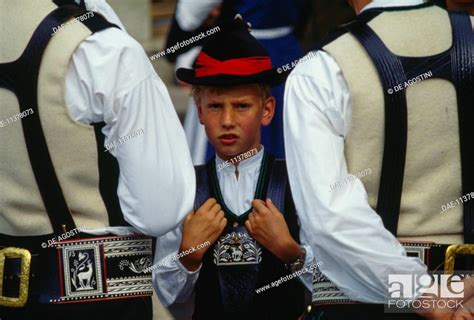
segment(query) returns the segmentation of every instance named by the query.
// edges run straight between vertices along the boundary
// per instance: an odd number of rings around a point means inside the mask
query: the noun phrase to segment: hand
[[[248,229],[252,236],[257,241],[268,250],[285,263],[289,263],[297,259],[301,252],[301,249],[299,245],[291,236],[283,216],[279,210],[275,206],[269,198],[265,202],[257,199],[251,202],[254,208],[245,224],[246,228]]]
[[[422,308],[422,309],[416,311],[417,314],[427,319],[432,320],[452,320],[455,310],[447,308],[442,308],[426,309]],[[428,304],[431,305],[434,300],[432,297],[427,297],[426,300],[428,300]],[[417,300],[422,302],[425,298],[422,297]],[[445,299],[441,298],[438,298],[437,301],[438,302]]]
[[[417,313],[427,319],[432,320],[463,320],[474,319],[474,278],[470,277],[463,280],[464,286],[464,299],[460,298],[453,299],[443,298],[437,298],[438,301],[444,300],[451,301],[451,309],[447,303],[435,303],[441,305],[447,305],[447,308],[437,308],[429,310],[425,309],[417,310]],[[434,300],[434,298],[429,296],[425,297],[422,296],[419,300],[423,302],[423,299]],[[460,305],[459,304],[463,305],[456,309],[452,307]],[[452,304],[457,302],[458,304]],[[428,303],[431,305],[434,303]]]
[[[453,320],[469,320],[474,319],[474,299],[470,299],[470,300],[463,303],[463,307],[462,308],[458,308],[452,319]]]
[[[465,320],[474,319],[474,277],[470,277],[463,280],[464,284],[464,301],[462,304],[462,308],[458,308],[452,319],[455,320]]]
[[[214,198],[209,198],[195,213],[192,210],[186,217],[183,224],[183,234],[180,247],[180,252],[182,252],[193,248],[207,241],[214,243],[220,235],[227,224],[227,220],[224,216],[224,213],[221,209],[221,207]],[[192,271],[198,269],[205,253],[210,246],[200,249],[180,258],[181,263],[189,270]]]

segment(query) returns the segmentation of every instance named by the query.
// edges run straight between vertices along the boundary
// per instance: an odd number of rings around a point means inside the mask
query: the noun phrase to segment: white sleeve
[[[306,271],[299,276],[300,280],[307,289],[311,292],[312,292],[312,288],[313,276],[314,272],[312,266],[316,264],[315,258],[312,250],[310,245],[308,245],[307,237],[303,234],[302,229],[300,232],[300,241],[301,245],[306,251],[306,256],[303,268]]]
[[[426,268],[419,259],[407,257],[404,249],[395,237],[385,228],[379,215],[369,206],[366,192],[362,183],[357,177],[336,192],[330,192],[330,186],[347,175],[347,168],[344,156],[344,139],[349,129],[351,116],[351,101],[350,92],[339,67],[329,55],[323,52],[318,52],[310,58],[298,65],[288,78],[285,91],[284,122],[284,132],[289,179],[295,204],[308,245],[312,248],[317,261],[322,263],[319,269],[350,298],[357,301],[375,303],[384,303],[388,297],[388,274],[423,274]]]
[[[99,12],[110,22],[119,26],[122,30],[126,32],[125,28],[121,21],[115,12],[105,0],[85,0],[86,8],[87,10]]]
[[[173,106],[166,87],[154,70],[142,47],[126,33],[116,28],[111,28],[92,35],[82,42],[75,51],[68,67],[65,86],[65,96],[66,104],[71,115],[77,121],[88,124],[105,121],[106,124],[102,130],[105,136],[105,145],[113,143],[139,129],[141,134],[108,151],[117,158],[120,169],[119,183],[117,192],[124,217],[130,224],[141,232],[153,236],[159,236],[177,227],[179,223],[192,208],[195,190],[195,176],[183,129]]]
[[[176,13],[176,19],[180,27],[185,31],[193,31],[202,25],[214,7],[222,3],[223,0],[179,0],[177,4]]]
[[[190,272],[183,266],[177,257],[182,237],[181,229],[177,228],[156,239],[155,261],[152,269],[153,275],[153,284],[159,298],[162,303],[166,307],[174,303],[186,302],[191,296],[194,290],[194,287],[199,275],[202,265],[195,271]]]

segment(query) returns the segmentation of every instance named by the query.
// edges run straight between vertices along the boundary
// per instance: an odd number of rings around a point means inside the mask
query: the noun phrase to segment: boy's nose
[[[235,121],[234,112],[232,109],[233,108],[224,108],[224,110],[222,118],[222,125],[228,127],[226,126],[231,126],[235,125]]]

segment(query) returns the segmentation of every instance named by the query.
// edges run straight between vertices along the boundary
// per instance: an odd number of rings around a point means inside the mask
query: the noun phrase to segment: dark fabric
[[[474,36],[472,30],[471,22],[468,14],[464,12],[454,12],[450,14],[453,36],[453,47],[450,52],[452,76],[456,89],[458,105],[458,114],[460,138],[462,177],[463,194],[471,193],[474,189],[474,151],[472,147],[472,141],[474,141],[474,132],[472,125],[474,118]],[[463,202],[464,218],[464,243],[474,243],[474,201]]]
[[[54,3],[58,6],[72,5],[77,6],[85,10],[86,8],[85,1],[83,0],[53,0]]]
[[[422,320],[424,318],[415,314],[409,313],[384,313],[384,309],[383,305],[365,304],[349,304],[347,305],[338,305],[320,306],[316,308],[313,308],[311,314],[305,317],[305,320],[368,320],[372,319],[381,320]]]
[[[45,304],[37,304],[31,305],[25,308],[10,308],[0,307],[0,318],[7,320],[61,320],[65,319],[72,320],[102,320],[107,319],[122,320],[152,320],[152,302],[150,296],[145,298],[139,298],[115,300],[97,302],[81,303],[74,303],[61,305]]]
[[[237,14],[241,14],[243,18],[251,24],[253,29],[266,29],[297,25],[301,18],[302,10],[307,6],[307,0],[262,0],[258,1],[250,0],[227,0],[223,2],[225,7],[228,2],[227,7],[222,12],[222,19],[231,19]]]
[[[284,282],[278,286],[257,294],[255,290],[291,273],[278,258],[262,247],[261,262],[257,265],[245,266],[245,268],[234,266],[217,267],[214,261],[214,244],[205,254],[201,271],[195,289],[195,311],[192,319],[260,319],[297,319],[304,311],[304,287],[298,280],[294,279]],[[261,194],[257,185],[256,198],[264,199],[270,197],[277,207],[284,206],[283,213],[291,234],[295,240],[299,242],[299,229],[289,187],[284,160],[276,160],[272,157],[265,157],[262,161],[262,169],[267,173],[259,181],[263,187]],[[199,206],[210,197],[219,198],[214,191],[216,187],[211,184],[219,183],[213,178],[206,177],[213,174],[215,169],[213,157],[206,165],[197,167],[197,192],[195,208]],[[234,302],[223,301],[222,286],[223,277],[234,277],[228,285],[237,287],[226,289],[225,294],[231,294],[227,297],[237,297],[230,292],[244,292],[249,296]],[[227,234],[231,230],[242,230],[245,220],[235,219],[230,214],[226,214],[229,222],[223,234]],[[239,276],[246,279],[246,283],[235,281]],[[232,268],[232,270],[223,273],[218,270],[225,268]],[[232,307],[235,312],[224,312]],[[236,221],[239,226],[233,226]],[[207,184],[203,188],[202,183]]]
[[[127,226],[131,225],[124,219],[117,193],[119,174],[119,165],[117,159],[108,152],[105,152],[104,147],[104,143],[105,137],[102,130],[106,123],[102,122],[94,124],[94,127],[97,144],[98,163],[99,171],[99,184],[100,192],[108,213],[109,223],[110,226]]]
[[[180,26],[175,17],[173,18],[170,29],[167,36],[166,43],[166,48],[170,48],[181,42],[189,39],[199,35],[202,32],[206,32],[213,27],[202,26],[196,30],[190,31],[184,31]],[[175,62],[178,56],[184,53],[197,46],[202,46],[212,35],[196,41],[188,45],[180,47],[174,52],[166,52],[165,58],[170,62],[173,63]]]
[[[273,65],[263,71],[257,70],[248,74],[238,75],[228,71],[227,65],[223,67],[217,74],[206,75],[200,77],[196,76],[196,70],[207,67],[197,63],[201,55],[205,54],[212,58],[221,62],[227,62],[238,59],[247,59],[257,57],[262,57],[271,60],[266,48],[256,39],[250,34],[248,26],[246,22],[240,19],[235,19],[226,21],[219,25],[220,29],[217,33],[206,42],[193,65],[193,69],[179,68],[176,72],[176,77],[180,80],[189,84],[196,85],[224,86],[233,85],[259,83],[266,83],[272,86],[280,84],[285,80],[289,73],[289,70],[282,71],[278,69]],[[253,68],[248,69],[253,71]]]
[[[209,183],[207,169],[208,171],[208,167],[205,165],[204,165],[195,166],[196,179],[197,183],[196,188],[196,193],[194,205],[194,210],[196,210],[203,205],[206,200],[210,198]]]
[[[36,310],[51,310],[55,308],[54,306],[45,307],[53,299],[58,299],[61,295],[60,275],[62,274],[58,260],[58,251],[53,247],[48,247],[41,244],[46,243],[56,235],[52,234],[38,236],[20,237],[0,234],[0,250],[5,247],[14,247],[29,250],[31,257],[28,292],[28,301],[24,308],[12,308],[0,307],[0,319],[10,319],[9,317],[2,318],[2,313],[7,314],[12,317],[11,319],[23,319],[14,317],[30,312],[36,314]],[[19,259],[6,258],[3,273],[3,279],[8,281],[3,283],[3,296],[18,297],[19,283],[19,277],[21,273]],[[132,277],[136,276],[133,272],[126,270],[122,271],[118,270],[119,260],[112,263],[107,262],[107,274],[108,278],[117,278],[120,276],[127,276]],[[90,238],[96,238],[97,236],[80,232],[79,237],[83,239]],[[103,300],[98,302],[83,302],[80,304],[92,304],[96,305],[107,301]],[[61,306],[57,305],[59,309],[63,310],[64,306],[72,306],[77,304],[68,303]],[[118,299],[118,301],[125,301],[129,299]],[[139,300],[139,298],[129,298],[132,300]],[[37,318],[40,319],[50,319],[48,318]],[[107,311],[104,309],[103,314]]]

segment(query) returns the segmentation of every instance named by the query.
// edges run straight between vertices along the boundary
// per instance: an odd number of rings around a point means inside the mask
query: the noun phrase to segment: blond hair
[[[232,87],[233,86],[212,86],[198,85],[194,85],[192,88],[191,94],[193,97],[196,104],[198,106],[201,102],[201,97],[203,89],[208,89],[212,92],[215,92],[220,90],[220,89]],[[269,84],[257,83],[253,84],[250,84],[258,87],[261,93],[262,102],[265,102],[267,98],[271,96],[271,88]]]

